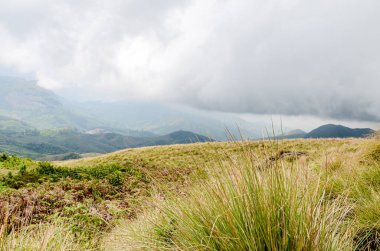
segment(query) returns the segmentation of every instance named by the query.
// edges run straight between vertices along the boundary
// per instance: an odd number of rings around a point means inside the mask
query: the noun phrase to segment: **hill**
[[[221,114],[175,105],[151,103],[125,102],[88,102],[82,103],[65,99],[53,92],[38,86],[36,81],[25,80],[20,78],[0,76],[0,115],[22,121],[39,130],[47,129],[70,128],[86,131],[99,128],[107,131],[130,136],[145,137],[164,135],[181,130],[190,131],[216,139],[221,140],[226,140],[226,129],[229,129],[231,133],[238,137],[242,131],[246,138],[261,138],[261,130],[266,127],[264,123],[251,123],[231,114]]]
[[[164,145],[179,144],[199,143],[200,142],[209,142],[214,141],[214,140],[208,137],[191,132],[187,131],[178,131],[176,132],[170,133],[166,135],[149,138],[144,141],[144,142],[133,145],[133,147],[150,146]]]
[[[34,130],[34,128],[30,125],[22,121],[8,117],[0,115],[0,131],[3,133],[22,132],[24,132],[28,130]]]
[[[66,109],[59,97],[52,92],[38,86],[35,81],[29,81],[18,78],[10,77],[0,77],[0,114],[25,122],[38,129],[57,128],[73,127],[80,128],[86,128],[89,123],[88,119],[82,117]]]
[[[292,138],[302,138],[306,137],[307,134],[308,133],[300,129],[296,129],[291,131],[290,131],[284,134],[283,138],[291,139]]]
[[[87,103],[77,104],[89,114],[106,119],[119,127],[123,126],[135,130],[142,130],[151,132],[157,135],[162,135],[181,130],[188,131],[207,136],[214,139],[221,140],[227,140],[226,129],[229,129],[238,139],[241,131],[246,138],[261,138],[261,129],[265,128],[265,123],[251,123],[231,114],[221,114],[170,104],[127,102],[85,102]]]
[[[349,137],[356,138],[362,138],[370,136],[376,132],[372,129],[368,128],[355,128],[355,129],[347,127],[340,125],[326,124],[314,129],[308,133],[302,130],[298,129],[290,131],[281,136],[277,136],[276,138],[281,139],[287,139],[310,138],[351,138]]]
[[[307,134],[306,133],[305,138],[344,138],[355,137],[353,138],[367,137],[375,133],[375,131],[369,128],[356,128],[354,129],[340,125],[327,124],[319,127],[313,130]]]
[[[213,141],[210,138],[190,132],[184,131],[173,132],[167,135],[152,137],[139,137],[127,136],[110,132],[90,133],[86,133],[71,129],[56,129],[54,130],[45,130],[41,131],[35,130],[28,130],[20,132],[10,132],[0,131],[0,152],[6,152],[15,155],[29,157],[36,159],[67,159],[71,157],[78,158],[78,154],[97,153],[104,153],[116,151],[121,149],[147,146],[177,144],[184,144],[196,142],[202,142]]]
[[[52,250],[119,250],[174,249],[178,246],[185,250],[198,245],[206,245],[208,250],[217,245],[224,248],[230,245],[238,250],[255,250],[256,245],[265,246],[267,238],[271,237],[270,245],[281,247],[290,243],[292,249],[308,246],[305,250],[327,249],[334,250],[376,250],[378,243],[379,186],[374,180],[378,175],[380,145],[377,139],[310,139],[279,141],[275,147],[272,141],[228,142],[215,142],[130,149],[95,157],[59,162],[51,164],[8,156],[0,156],[0,218],[2,229],[7,229],[0,240],[0,248],[21,245],[26,250],[34,250],[43,241]],[[271,227],[281,224],[286,233]],[[8,215],[14,220],[6,222]],[[33,229],[23,224],[33,224]],[[250,226],[246,232],[244,226]]]
[[[131,136],[152,136],[151,133],[140,130],[132,130],[122,125],[118,126],[114,126],[114,121],[108,121],[97,114],[90,115],[83,109],[79,106],[74,105],[60,97],[53,92],[38,86],[36,81],[25,80],[20,78],[0,76],[0,115],[6,117],[21,121],[39,130],[51,129],[74,128],[80,130],[91,130],[97,128],[102,128],[112,132],[115,132]],[[0,121],[1,126],[2,121]]]

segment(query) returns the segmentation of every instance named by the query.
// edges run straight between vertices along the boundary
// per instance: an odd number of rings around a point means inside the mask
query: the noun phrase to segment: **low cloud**
[[[380,2],[375,0],[302,1],[298,0],[222,0],[170,0],[144,1],[140,0],[118,1],[78,1],[16,0],[11,2],[0,0],[0,65],[14,68],[23,73],[34,73],[40,84],[49,88],[83,88],[104,98],[169,101],[186,104],[205,109],[229,112],[262,114],[311,115],[327,118],[380,122],[380,49],[380,28],[378,30]]]

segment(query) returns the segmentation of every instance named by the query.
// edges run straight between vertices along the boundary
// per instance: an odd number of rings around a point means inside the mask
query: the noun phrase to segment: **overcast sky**
[[[200,108],[229,112],[268,115],[274,114],[310,116],[321,119],[363,121],[376,124],[380,122],[380,0],[374,0],[148,0],[0,0],[0,74],[30,76],[37,79],[40,85],[48,88],[74,91],[81,90],[87,91],[91,97],[107,99],[152,100],[176,102]]]

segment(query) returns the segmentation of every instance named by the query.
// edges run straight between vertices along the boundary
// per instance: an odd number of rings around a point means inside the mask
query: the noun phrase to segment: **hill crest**
[[[351,128],[341,125],[330,124],[326,124],[319,127],[306,134],[305,138],[350,138],[348,137],[360,138],[367,137],[375,133],[375,131],[369,128]]]

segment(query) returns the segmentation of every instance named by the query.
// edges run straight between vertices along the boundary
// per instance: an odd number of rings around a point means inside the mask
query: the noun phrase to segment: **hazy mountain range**
[[[29,81],[12,77],[0,77],[0,115],[21,121],[36,129],[73,128],[83,131],[91,130],[99,128],[111,132],[119,133],[130,136],[156,136],[170,133],[179,130],[190,131],[220,140],[226,139],[226,128],[237,134],[237,127],[243,132],[245,137],[257,138],[262,136],[260,129],[265,127],[264,123],[258,124],[253,124],[232,115],[226,114],[209,113],[181,106],[152,103],[112,102],[92,102],[82,103],[66,100],[52,92],[38,86],[35,81]]]
[[[226,140],[226,128],[236,137],[242,136],[246,138],[255,139],[262,138],[265,125],[264,123],[251,123],[233,115],[213,113],[176,105],[168,105],[153,103],[114,102],[89,102],[83,103],[67,100],[46,89],[40,87],[34,82],[12,77],[0,77],[0,152],[8,152],[16,155],[27,156],[35,158],[73,158],[88,153],[104,153],[126,148],[157,145],[178,144],[219,140]],[[299,129],[290,131],[279,138],[313,138],[336,137],[364,137],[374,132],[370,129],[353,129],[337,125],[324,125],[308,133]]]
[[[365,137],[369,136],[374,133],[375,133],[375,131],[369,128],[353,128],[355,129],[350,128],[340,125],[327,124],[319,127],[306,134],[304,137],[307,138],[340,138],[361,137]]]
[[[349,137],[357,138],[366,137],[370,136],[376,132],[372,129],[368,128],[351,128],[340,125],[328,124],[319,127],[309,132],[308,133],[304,131],[299,129],[293,130],[289,132],[284,134],[283,136],[278,136],[281,138],[289,138],[287,139],[296,138],[351,138]]]
[[[237,133],[237,126],[244,132],[247,137],[256,138],[259,134],[255,132],[256,126],[231,115],[227,116],[210,115],[189,108],[176,106],[151,103],[147,104],[122,102],[107,103],[99,102],[92,102],[82,103],[66,100],[50,91],[38,86],[36,82],[12,77],[0,77],[0,152],[8,152],[16,155],[27,156],[35,158],[44,158],[48,156],[57,156],[64,158],[67,154],[76,153],[80,154],[89,153],[103,153],[131,147],[172,144],[178,144],[226,139],[226,127]]]
[[[9,133],[0,132],[0,152],[7,152],[14,155],[31,157],[37,159],[47,158],[49,156],[53,159],[66,158],[74,153],[76,154],[99,153],[104,153],[116,151],[121,149],[138,147],[159,145],[178,144],[213,141],[213,140],[207,137],[190,132],[184,131],[178,131],[163,136],[145,137],[141,137],[127,136],[115,133],[101,133],[91,134],[85,133],[72,129],[58,129],[54,130],[45,130],[41,131],[35,130],[29,130],[22,132],[15,132]]]

